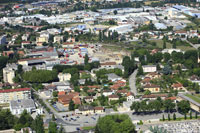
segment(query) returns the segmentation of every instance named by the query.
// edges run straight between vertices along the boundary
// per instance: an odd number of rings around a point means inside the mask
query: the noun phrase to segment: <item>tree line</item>
[[[145,113],[158,113],[162,111],[163,110],[167,112],[172,112],[176,110],[177,109],[180,113],[185,114],[189,112],[190,108],[190,103],[187,101],[183,100],[177,103],[175,103],[171,100],[170,99],[164,100],[163,100],[159,97],[155,100],[149,100],[151,101],[147,100],[138,101],[133,102],[130,108],[132,109],[130,110],[134,110],[136,114]]]

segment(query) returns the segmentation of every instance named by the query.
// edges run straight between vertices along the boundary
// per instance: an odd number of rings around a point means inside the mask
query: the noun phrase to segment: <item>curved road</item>
[[[138,70],[137,68],[130,76],[129,79],[129,84],[132,94],[133,92],[136,97],[137,94],[136,81],[136,77]]]

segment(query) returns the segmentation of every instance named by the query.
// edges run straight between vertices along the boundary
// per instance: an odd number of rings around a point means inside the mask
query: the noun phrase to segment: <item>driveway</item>
[[[137,68],[130,76],[129,79],[129,85],[132,93],[134,93],[134,95],[137,95],[136,80],[136,77],[138,70]]]

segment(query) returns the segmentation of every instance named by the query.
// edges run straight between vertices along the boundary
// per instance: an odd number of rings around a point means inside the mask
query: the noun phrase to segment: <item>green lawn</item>
[[[200,103],[200,98],[196,96],[188,94],[185,94],[185,96],[186,96],[199,103]]]
[[[163,40],[150,40],[150,42],[156,42],[158,48],[163,48]],[[172,48],[172,44],[167,42],[166,45],[167,48]]]
[[[189,50],[194,50],[195,48],[188,46],[177,46],[177,49],[180,49],[184,51]],[[163,48],[163,40],[149,40],[152,42],[156,42],[157,46],[157,47],[162,48]],[[172,48],[172,44],[167,42],[166,44],[167,48]]]
[[[82,127],[83,130],[91,130],[95,128],[94,126],[90,126],[86,127]]]

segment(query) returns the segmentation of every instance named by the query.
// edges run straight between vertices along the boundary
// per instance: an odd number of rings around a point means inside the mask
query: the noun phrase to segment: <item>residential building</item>
[[[61,44],[63,41],[63,36],[54,36],[54,43],[56,43]]]
[[[86,103],[90,103],[94,101],[93,96],[87,96],[85,97],[84,98],[84,99]]]
[[[106,96],[112,95],[114,92],[113,90],[103,90],[103,95]]]
[[[157,70],[156,65],[144,65],[143,67],[142,65],[143,71],[144,72],[146,73],[147,72],[156,72]]]
[[[93,107],[89,105],[81,105],[83,106],[79,106],[78,110],[75,111],[76,114],[81,114],[86,115],[95,113],[94,112],[94,107]]]
[[[71,77],[71,74],[69,73],[59,73],[58,76],[60,82],[66,81],[70,81]]]
[[[36,111],[35,103],[34,102],[32,99],[21,99],[23,100],[19,100],[13,101],[15,100],[10,101],[10,110],[13,115],[17,115],[21,114],[25,109],[28,113],[33,113],[31,112]]]
[[[94,107],[94,112],[98,114],[104,113],[104,107]]]
[[[4,82],[6,82],[12,84],[14,83],[13,79],[15,76],[15,70],[13,68],[7,67],[5,68],[3,68],[3,78]]]
[[[168,95],[166,94],[152,94],[148,95],[143,95],[142,98],[144,101],[146,99],[155,100],[159,97],[164,100]]]
[[[109,102],[110,101],[115,100],[119,100],[119,96],[114,94],[110,95],[108,97]]]
[[[48,43],[48,40],[49,38],[45,36],[41,36],[43,37],[38,37],[36,38],[36,42],[38,46],[42,46],[43,43]]]
[[[13,100],[17,101],[15,100],[30,99],[31,97],[31,89],[29,88],[17,88],[19,89],[14,89],[0,90],[0,103],[8,103]]]
[[[173,89],[176,90],[180,91],[181,90],[186,90],[181,83],[174,83],[172,86]]]
[[[160,86],[153,84],[148,84],[144,86],[144,90],[148,90],[152,92],[152,93],[156,93],[160,92]]]
[[[108,76],[108,80],[113,82],[123,79],[114,73],[111,73],[109,74],[105,74]]]
[[[52,84],[56,86],[56,87],[59,92],[62,91],[70,91],[71,89],[70,83],[67,81],[63,82],[53,82]]]
[[[135,99],[134,95],[132,94],[134,93],[128,92],[127,95],[127,102],[132,101],[136,100]]]

